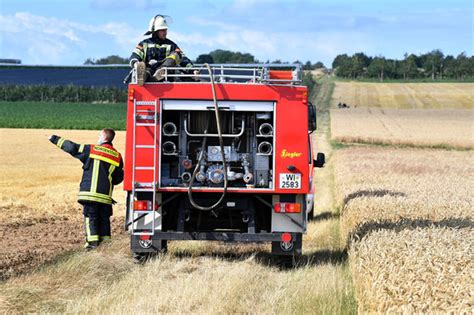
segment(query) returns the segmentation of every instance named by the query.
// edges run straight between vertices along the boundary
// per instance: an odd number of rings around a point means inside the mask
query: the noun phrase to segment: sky
[[[176,42],[191,59],[216,49],[220,49],[250,53],[263,62],[269,60],[322,62],[330,68],[335,56],[345,53],[351,55],[357,52],[363,52],[370,56],[384,56],[388,58],[402,59],[405,53],[422,54],[439,48],[445,55],[473,54],[474,12],[474,0],[302,0],[298,1],[278,0],[183,0],[177,1],[165,0],[0,0],[0,58],[21,59],[23,64],[55,65],[82,65],[87,58],[97,59],[111,55],[117,55],[128,58],[137,43],[143,39],[150,19],[157,14],[172,16],[173,21],[169,25],[168,38]]]

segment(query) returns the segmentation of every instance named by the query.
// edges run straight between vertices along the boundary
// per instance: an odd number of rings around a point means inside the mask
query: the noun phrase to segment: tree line
[[[278,59],[272,61],[268,60],[263,62],[255,58],[252,54],[248,53],[235,52],[227,50],[218,49],[206,54],[200,54],[194,61],[194,63],[201,64],[205,63],[214,64],[248,64],[257,63],[290,64],[290,62],[282,61]],[[119,64],[128,64],[129,62],[128,58],[121,57],[116,55],[112,55],[107,57],[97,59],[87,58],[83,65],[96,65]],[[307,60],[305,64],[297,60],[292,63],[299,63],[305,71],[325,67],[323,63],[319,61],[315,63]]]
[[[336,56],[332,63],[332,68],[333,72],[337,77],[349,79],[376,79],[383,81],[387,79],[400,80],[414,80],[421,79],[442,80],[447,79],[463,81],[474,77],[474,56],[468,56],[464,51],[456,56],[450,55],[444,55],[441,50],[437,49],[430,52],[418,55],[405,53],[403,59],[392,59],[381,56],[369,56],[362,52],[356,53],[351,56],[344,54],[340,54]],[[279,60],[258,61],[252,54],[248,53],[235,52],[227,50],[218,49],[206,54],[201,54],[193,61],[198,64],[207,63],[227,64],[260,63],[289,64],[291,63]],[[128,64],[128,59],[114,55],[96,60],[88,58],[84,63],[88,65],[121,64]],[[296,59],[292,64],[299,63],[304,70],[311,70],[326,67],[320,60],[314,63],[310,61],[302,62]]]
[[[337,77],[352,79],[377,79],[381,81],[388,79],[402,80],[425,79],[438,80],[451,79],[463,81],[468,78],[474,78],[474,56],[468,56],[463,52],[459,54],[455,57],[451,55],[445,55],[438,49],[427,53],[418,55],[406,53],[403,59],[399,60],[386,58],[382,56],[371,57],[361,52],[351,55],[343,54],[336,56],[332,64],[333,71]]]

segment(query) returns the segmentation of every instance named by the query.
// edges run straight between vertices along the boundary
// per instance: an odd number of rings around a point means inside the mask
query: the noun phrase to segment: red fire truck
[[[311,134],[316,128],[315,110],[308,98],[307,88],[301,85],[301,70],[298,65],[244,65],[208,65],[184,71],[179,68],[165,68],[162,81],[137,85],[133,74],[128,93],[128,104],[124,188],[127,192],[126,227],[131,236],[131,249],[137,259],[166,250],[168,240],[213,240],[227,242],[268,242],[272,244],[272,254],[278,255],[281,260],[293,263],[302,250],[302,234],[306,232],[308,220],[312,215],[314,190],[312,168],[324,166],[324,154],[318,152],[317,159],[313,158]],[[199,69],[199,74],[188,74]]]

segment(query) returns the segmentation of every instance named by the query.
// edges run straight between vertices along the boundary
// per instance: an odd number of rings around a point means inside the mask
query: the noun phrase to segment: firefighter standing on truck
[[[83,163],[83,173],[78,196],[78,202],[83,205],[83,212],[85,224],[86,243],[85,248],[89,250],[94,249],[102,242],[111,238],[110,217],[112,214],[112,204],[116,202],[112,198],[113,186],[119,184],[123,181],[123,161],[120,153],[113,147],[112,142],[115,136],[114,130],[110,129],[103,129],[100,133],[98,145],[88,144],[78,144],[55,135],[50,135],[49,140],[58,147],[69,154],[78,159]]]
[[[150,21],[148,31],[143,35],[153,35],[150,37],[140,42],[130,56],[130,66],[136,69],[137,79],[137,84],[142,85],[147,81],[159,81],[163,79],[164,70],[163,67],[173,67],[180,66],[185,68],[189,68],[193,66],[191,61],[187,58],[177,44],[167,38],[167,31],[168,27],[166,17],[162,15],[155,15]]]

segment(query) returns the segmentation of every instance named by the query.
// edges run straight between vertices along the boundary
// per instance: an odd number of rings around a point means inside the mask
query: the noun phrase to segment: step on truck
[[[302,235],[307,231],[308,221],[312,216],[314,195],[313,168],[324,166],[324,154],[313,155],[311,135],[316,128],[316,116],[314,107],[308,100],[307,88],[301,84],[301,70],[299,65],[206,65],[184,70],[180,68],[164,68],[162,81],[138,85],[134,71],[128,88],[128,102],[124,188],[127,192],[125,227],[131,236],[131,249],[136,259],[140,259],[155,253],[166,251],[168,242],[176,240],[209,240],[225,242],[271,242],[271,253],[286,263],[293,264],[302,251]]]

